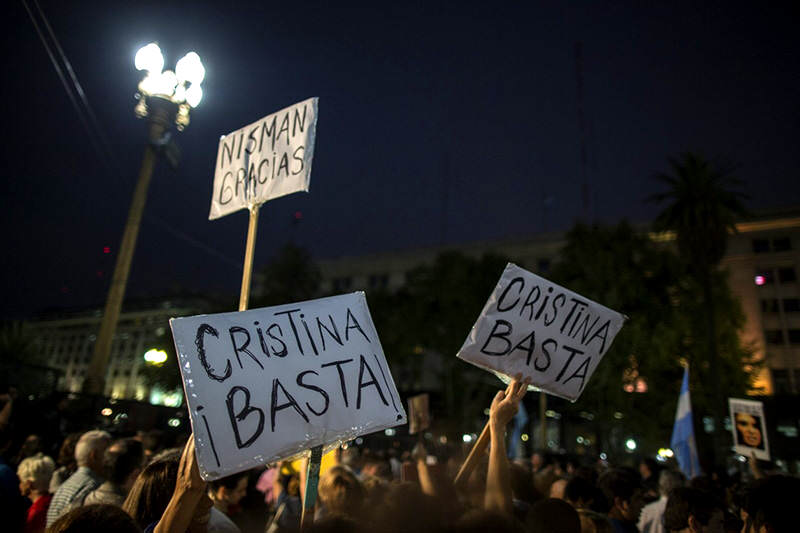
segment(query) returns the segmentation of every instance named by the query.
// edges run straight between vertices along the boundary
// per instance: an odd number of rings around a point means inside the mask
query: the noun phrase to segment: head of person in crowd
[[[107,432],[100,430],[92,430],[82,434],[75,447],[75,460],[78,467],[87,467],[99,475],[103,475],[104,471],[104,461],[105,453],[111,442],[111,437]]]
[[[664,513],[663,522],[665,533],[723,533],[724,507],[712,494],[705,490],[688,487],[680,487],[672,490],[669,494]]]
[[[391,465],[387,459],[376,457],[365,459],[361,472],[362,475],[369,476],[380,479],[385,482],[389,482],[393,480]]]
[[[630,469],[620,468],[614,468],[601,475],[598,481],[598,485],[609,505],[608,515],[611,520],[630,523],[634,522],[638,517],[641,510],[641,503],[639,499],[639,493],[641,489],[641,485],[638,473]]]
[[[36,454],[21,461],[17,469],[17,475],[19,479],[21,494],[34,501],[40,497],[46,495],[49,491],[49,486],[52,475],[55,469],[55,464],[51,458],[40,454]]]
[[[42,440],[40,436],[35,434],[29,434],[18,451],[15,461],[18,464],[24,459],[42,452]]]
[[[538,450],[531,455],[530,463],[531,463],[532,472],[535,473],[545,466],[544,453]]]
[[[219,479],[209,483],[209,494],[214,505],[219,511],[228,514],[231,506],[237,506],[247,493],[248,481],[248,472],[244,472]]]
[[[142,431],[137,435],[137,439],[141,441],[144,450],[145,462],[148,463],[162,450],[163,432],[158,430]]]
[[[505,514],[494,511],[490,511],[475,509],[468,512],[456,520],[454,526],[449,530],[455,533],[481,533],[485,532],[508,533],[524,533],[525,531],[521,524]]]
[[[587,509],[577,509],[581,525],[581,533],[613,533],[614,529],[606,515]]]
[[[658,479],[658,475],[661,469],[655,459],[651,457],[643,457],[639,463],[638,469],[643,481],[647,481],[653,478]]]
[[[144,451],[141,442],[134,439],[120,439],[113,443],[108,449],[105,454],[104,461],[104,468],[106,475],[106,479],[118,487],[125,493],[129,491],[141,471],[144,459]]]
[[[530,505],[543,498],[543,495],[537,492],[533,484],[533,476],[527,466],[512,462],[510,470],[510,480],[514,499],[526,503]]]
[[[81,433],[71,433],[65,437],[60,447],[57,459],[57,463],[59,467],[65,467],[66,470],[73,471],[78,468],[75,458],[75,448],[77,443],[81,436]]]
[[[782,533],[798,530],[798,521],[796,509],[797,501],[800,494],[800,479],[782,475],[774,475],[756,481],[746,488],[742,508],[741,517],[744,522],[743,533]]]
[[[338,515],[348,517],[358,517],[361,513],[366,493],[361,483],[354,473],[347,467],[337,465],[326,471],[319,479],[318,492],[320,500],[330,515]]]
[[[577,511],[569,504],[564,500],[552,498],[539,501],[532,506],[525,520],[526,530],[532,533],[581,533],[581,522]]]
[[[549,496],[551,498],[565,500],[565,489],[568,482],[568,479],[564,477],[560,477],[553,482],[550,487]]]
[[[658,480],[658,488],[660,496],[667,497],[672,490],[685,486],[685,478],[682,472],[665,469],[660,472]]]
[[[175,490],[180,462],[181,450],[176,450],[160,453],[158,458],[145,467],[136,479],[122,507],[125,512],[132,516],[139,527],[144,529],[160,520]],[[188,532],[206,532],[212,502],[208,496],[204,496],[197,506]]]
[[[595,488],[593,484],[584,477],[580,476],[573,476],[567,483],[564,489],[564,499],[576,509],[589,509],[593,502],[595,497]]]
[[[132,517],[117,506],[102,504],[95,504],[78,507],[63,515],[47,529],[47,533],[141,533],[142,529],[138,526]]]
[[[364,510],[368,513],[367,520],[372,526],[371,531],[379,531],[383,533],[398,533],[410,531],[420,533],[440,531],[444,525],[453,523],[456,519],[455,515],[447,515],[452,507],[446,504],[454,502],[455,498],[440,499],[423,494],[418,484],[409,482],[400,483],[387,485],[387,489],[382,498]]]

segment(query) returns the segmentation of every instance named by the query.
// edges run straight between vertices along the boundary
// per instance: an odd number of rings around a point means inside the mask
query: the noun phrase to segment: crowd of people
[[[333,455],[319,478],[317,505],[304,520],[303,530],[326,532],[475,532],[484,531],[550,533],[779,533],[800,531],[791,503],[800,495],[800,478],[760,472],[753,461],[750,475],[734,475],[722,470],[687,480],[676,467],[645,458],[636,466],[613,466],[601,461],[589,462],[538,452],[527,459],[509,460],[506,448],[506,430],[527,387],[516,380],[506,390],[498,392],[489,408],[489,447],[468,476],[455,476],[465,461],[460,451],[426,449],[423,437],[407,450],[396,441],[381,449],[344,443]],[[173,533],[202,531],[232,533],[255,531],[273,533],[300,531],[307,466],[287,461],[206,483],[200,475],[191,433],[180,446],[170,446],[158,431],[144,430],[127,435],[113,435],[99,428],[65,435],[59,441],[57,450],[36,434],[18,436],[12,420],[13,394],[0,397],[0,509],[1,531],[48,532],[100,531]]]

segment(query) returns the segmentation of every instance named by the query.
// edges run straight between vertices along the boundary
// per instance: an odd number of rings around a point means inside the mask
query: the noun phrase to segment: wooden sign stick
[[[239,311],[247,310],[248,306],[255,246],[259,209],[259,205],[250,206],[249,213],[249,221],[243,273],[240,296]]]

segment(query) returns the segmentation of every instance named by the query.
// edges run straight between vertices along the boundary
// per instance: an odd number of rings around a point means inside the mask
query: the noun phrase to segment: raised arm
[[[490,452],[484,506],[488,510],[509,514],[513,512],[511,484],[510,480],[510,466],[506,452],[505,431],[507,425],[517,412],[519,404],[527,389],[529,380],[519,381],[519,375],[511,383],[505,391],[498,391],[490,408]]]
[[[186,444],[180,459],[178,475],[174,492],[160,520],[154,529],[154,533],[182,533],[186,532],[191,522],[197,507],[202,498],[207,498],[206,489],[206,484],[200,476],[196,458],[194,438],[192,434]]]

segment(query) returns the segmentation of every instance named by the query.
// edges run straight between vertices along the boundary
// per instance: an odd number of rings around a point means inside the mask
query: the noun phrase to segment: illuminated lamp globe
[[[202,89],[199,85],[193,84],[187,89],[185,94],[186,102],[193,108],[197,107],[202,99],[203,93]]]
[[[159,74],[163,68],[164,60],[162,53],[159,47],[156,43],[150,43],[138,50],[135,56],[135,66],[137,70],[144,70],[154,74]]]
[[[164,363],[168,358],[167,354],[164,350],[150,349],[144,355],[144,359],[147,363],[156,365],[160,365]]]
[[[169,97],[173,97],[178,81],[174,72],[168,70],[161,73],[158,78],[156,90],[151,94],[154,94]]]
[[[189,82],[194,85],[199,84],[203,81],[205,74],[205,69],[199,56],[196,52],[189,52],[176,63],[176,74],[180,82]]]

